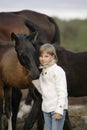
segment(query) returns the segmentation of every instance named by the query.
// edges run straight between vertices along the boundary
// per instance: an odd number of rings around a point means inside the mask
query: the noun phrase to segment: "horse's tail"
[[[55,28],[55,32],[54,39],[53,37],[52,43],[58,43],[56,44],[60,45],[60,33],[58,25],[56,23],[53,18],[52,18],[48,16],[49,21],[50,21],[54,24]]]

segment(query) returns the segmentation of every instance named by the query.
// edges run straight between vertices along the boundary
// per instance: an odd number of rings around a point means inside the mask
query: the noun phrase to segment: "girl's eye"
[[[47,58],[49,56],[44,56]]]

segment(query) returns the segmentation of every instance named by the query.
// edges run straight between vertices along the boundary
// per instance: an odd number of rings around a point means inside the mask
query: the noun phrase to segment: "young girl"
[[[46,130],[63,130],[63,127],[65,118],[66,110],[68,107],[67,93],[67,89],[66,76],[64,70],[59,66],[55,63],[58,61],[55,49],[52,44],[45,44],[40,47],[40,52],[39,59],[41,66],[40,64],[40,69],[41,67],[42,71],[40,75],[39,81],[39,85],[40,86],[36,87],[41,94],[42,96],[42,109],[44,116]]]

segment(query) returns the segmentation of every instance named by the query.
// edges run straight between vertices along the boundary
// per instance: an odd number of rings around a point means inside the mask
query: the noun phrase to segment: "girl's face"
[[[39,57],[39,59],[40,63],[44,66],[48,65],[54,58],[54,55],[51,55],[44,51]]]

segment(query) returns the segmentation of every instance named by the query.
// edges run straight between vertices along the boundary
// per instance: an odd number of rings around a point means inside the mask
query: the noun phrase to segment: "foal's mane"
[[[26,38],[28,36],[25,34],[17,34],[17,37],[21,39]]]

